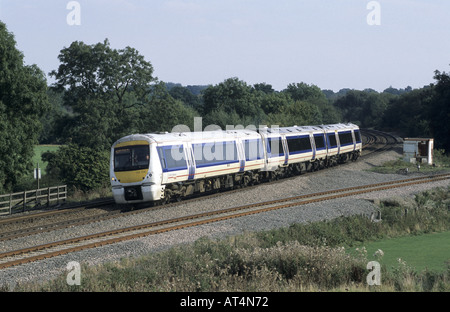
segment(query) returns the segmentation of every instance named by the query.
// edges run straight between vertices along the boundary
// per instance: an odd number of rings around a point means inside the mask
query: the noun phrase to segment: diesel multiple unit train
[[[248,185],[336,165],[351,160],[355,160],[360,156],[362,148],[360,129],[355,125],[350,123],[315,126],[298,126],[274,128],[263,127],[257,130],[241,130],[190,132],[155,134],[135,134],[124,137],[115,142],[111,148],[110,175],[113,196],[117,204],[136,204],[146,202],[163,203],[199,193]]]

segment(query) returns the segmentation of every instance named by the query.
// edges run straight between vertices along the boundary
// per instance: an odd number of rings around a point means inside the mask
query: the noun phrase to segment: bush
[[[48,162],[47,170],[49,175],[54,177],[62,181],[71,187],[87,191],[107,184],[109,180],[109,152],[96,150],[88,147],[81,147],[74,144],[63,146],[56,152],[47,152],[42,155],[43,160]]]

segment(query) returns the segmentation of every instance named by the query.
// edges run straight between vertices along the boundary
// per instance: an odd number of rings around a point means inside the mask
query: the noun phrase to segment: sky
[[[444,0],[189,0],[0,0],[0,19],[14,35],[18,49],[23,53],[26,65],[35,64],[46,73],[49,85],[53,80],[47,73],[58,68],[60,51],[75,41],[94,44],[108,39],[112,48],[121,49],[129,46],[138,50],[154,67],[154,74],[160,81],[179,83],[183,85],[214,85],[234,76],[250,85],[261,83],[271,84],[275,90],[283,90],[291,83],[303,82],[336,92],[343,88],[362,90],[370,87],[380,92],[389,87],[399,88],[420,88],[433,82],[434,70],[450,72],[450,1]]]

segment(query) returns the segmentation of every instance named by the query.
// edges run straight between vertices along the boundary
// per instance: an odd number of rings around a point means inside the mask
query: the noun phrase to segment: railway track
[[[68,239],[32,247],[0,253],[0,269],[57,256],[86,249],[93,248],[137,238],[186,228],[261,213],[291,207],[298,207],[310,203],[357,195],[365,193],[380,191],[388,189],[404,187],[411,185],[450,179],[450,174],[440,174],[442,175],[425,176],[417,178],[413,178],[334,190],[285,198],[236,207],[184,216],[162,221],[149,223],[131,227],[122,228],[95,234]]]
[[[0,242],[6,240],[63,228],[65,227],[74,226],[108,218],[108,216],[121,212],[113,207],[114,202],[111,198],[99,201],[95,201],[94,203],[78,205],[68,208],[43,211],[16,216],[16,215],[0,219]]]
[[[68,208],[47,211],[18,216],[15,216],[0,220],[0,242],[4,241],[70,227],[79,226],[95,222],[103,221],[135,214],[147,212],[147,211],[161,208],[160,206],[152,207],[147,207],[132,211],[121,210],[114,206],[114,202],[111,198],[91,203]],[[376,152],[391,148],[393,144],[397,143],[395,137],[373,130],[363,130],[364,151],[369,146],[373,147],[370,151],[363,155],[365,157]],[[191,201],[207,199],[235,192],[239,192],[242,189],[233,189],[225,192],[205,195],[188,199]],[[290,179],[296,178],[296,176],[286,178],[265,183],[265,184],[276,183]],[[178,204],[178,202],[163,205],[164,209]],[[258,187],[258,185],[253,185],[246,188]],[[315,174],[314,173],[304,173],[301,175]]]
[[[375,153],[382,152],[395,148],[397,144],[402,142],[398,138],[388,133],[382,132],[377,130],[367,129],[362,129],[361,131],[362,137],[366,139],[363,140],[362,153],[362,157],[366,157]]]
[[[92,223],[144,212],[150,210],[159,209],[159,207],[148,207],[134,211],[123,211],[114,206],[114,202],[111,198],[86,204],[36,213],[8,217],[0,220],[0,242],[26,236],[39,234],[50,231]],[[373,130],[362,130],[364,149],[365,152],[370,146],[370,151],[365,153],[363,157],[367,156],[374,153],[391,148],[397,142],[396,138],[385,133]],[[211,198],[240,191],[240,189],[233,189],[223,193],[211,194],[189,199],[191,201]],[[175,203],[163,205],[166,208],[179,204]],[[282,179],[281,182],[297,177],[295,176]],[[277,183],[280,181],[274,181],[265,183]],[[246,188],[257,187],[257,184]],[[303,175],[313,174],[315,173],[303,173]],[[333,170],[331,168],[326,170]]]

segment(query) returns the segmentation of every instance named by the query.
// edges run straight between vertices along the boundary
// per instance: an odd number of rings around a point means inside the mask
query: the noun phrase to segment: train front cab
[[[110,176],[113,196],[116,204],[130,204],[151,201],[160,198],[161,190],[160,184],[156,180],[161,177],[161,173],[150,171],[150,168],[155,168],[154,164],[157,160],[159,166],[159,161],[157,157],[153,157],[156,153],[154,146],[149,139],[141,138],[125,137],[114,144],[111,151],[110,170]]]

